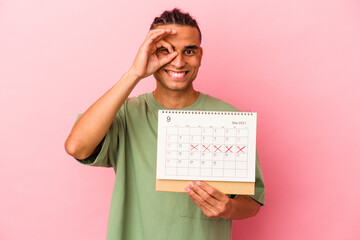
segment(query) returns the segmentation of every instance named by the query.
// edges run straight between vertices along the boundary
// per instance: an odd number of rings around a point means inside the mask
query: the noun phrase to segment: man
[[[156,166],[157,113],[161,109],[237,111],[235,107],[222,101],[195,91],[192,83],[195,79],[200,66],[203,53],[201,46],[201,33],[196,21],[189,15],[175,9],[171,11],[166,11],[159,17],[155,19],[129,71],[106,93],[89,108],[76,122],[65,144],[66,151],[81,162],[88,165],[114,167],[116,176],[109,219],[107,239],[124,239],[129,240],[138,239],[163,240],[192,239],[197,240],[231,239],[231,219],[242,219],[255,215],[264,201],[264,188],[259,164],[257,162],[256,183],[256,192],[254,196],[239,196],[231,198],[202,182],[192,182],[185,189],[186,193],[155,192]],[[144,94],[136,98],[127,98],[139,81],[153,74],[158,83],[153,93]]]

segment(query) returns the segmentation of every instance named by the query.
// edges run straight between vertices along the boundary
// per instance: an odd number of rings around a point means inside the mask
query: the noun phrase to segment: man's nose
[[[181,53],[180,53],[171,61],[171,65],[177,68],[181,68],[185,66],[185,63],[183,57]]]

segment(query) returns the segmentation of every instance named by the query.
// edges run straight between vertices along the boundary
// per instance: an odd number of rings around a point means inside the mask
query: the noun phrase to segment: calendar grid
[[[193,176],[212,177],[231,177],[242,178],[247,177],[247,160],[248,132],[246,128],[224,128],[200,127],[196,128],[192,127],[167,126],[166,131],[166,154],[165,174],[168,176],[184,176],[189,177]]]

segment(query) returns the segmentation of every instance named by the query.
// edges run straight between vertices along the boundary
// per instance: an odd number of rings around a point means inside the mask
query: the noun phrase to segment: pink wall
[[[204,59],[196,84],[197,89],[228,101],[242,109],[258,112],[258,145],[267,191],[267,204],[255,218],[235,222],[233,239],[330,239],[359,239],[360,193],[355,185],[359,180],[359,116],[360,44],[360,2],[355,0],[249,1],[177,1],[164,0],[146,1],[124,1],[114,0],[92,1],[2,0],[0,4],[0,118],[2,165],[0,169],[0,239],[104,239],[114,177],[111,169],[90,168],[79,165],[64,152],[63,143],[78,113],[83,111],[118,80],[129,67],[153,17],[165,9],[179,6],[197,17],[203,32]],[[154,88],[154,80],[150,77],[139,84],[132,95],[150,91]]]

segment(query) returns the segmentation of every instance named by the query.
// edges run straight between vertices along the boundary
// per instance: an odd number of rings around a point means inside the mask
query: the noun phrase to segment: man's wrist
[[[234,199],[230,198],[229,199],[228,204],[227,211],[224,216],[225,219],[232,219],[232,214],[234,210],[235,212],[234,206],[235,202],[234,204]]]
[[[135,83],[136,84],[142,79],[144,78],[138,75],[131,69],[129,71],[124,74],[124,78],[128,79],[130,81]]]

